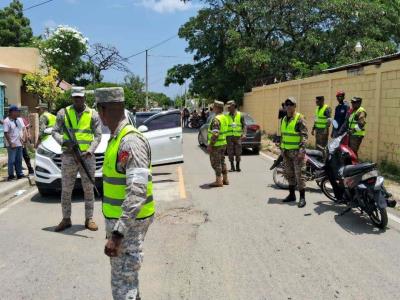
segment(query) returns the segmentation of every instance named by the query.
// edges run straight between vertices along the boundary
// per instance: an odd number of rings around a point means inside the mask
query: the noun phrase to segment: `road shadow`
[[[166,180],[159,180],[153,181],[153,184],[162,183],[169,183],[176,182],[176,180],[168,179],[164,179]]]
[[[172,173],[166,172],[162,173],[162,172],[158,173],[152,173],[153,178],[155,176],[165,176],[172,175]]]
[[[215,187],[210,187],[210,183],[205,183],[207,184],[203,184],[199,186],[201,189],[206,190],[219,189]]]
[[[56,227],[57,226],[54,226],[42,228],[43,231],[46,231],[51,232],[55,234],[60,234],[78,237],[92,239],[93,237],[86,236],[86,235],[79,234],[77,233],[86,230],[87,230],[84,225],[72,225],[71,227],[61,232],[56,232],[54,231]]]
[[[351,210],[346,213],[343,213],[347,210],[347,206],[333,203],[335,202],[322,201],[313,203],[317,206],[313,210],[319,215],[320,215],[326,212],[335,212],[336,214],[334,217],[335,222],[347,232],[351,234],[357,235],[366,234],[380,234],[386,231],[385,230],[381,230],[375,227],[367,215],[359,213],[355,210]]]
[[[47,196],[41,196],[40,194],[36,194],[35,196],[31,198],[31,202],[41,203],[46,204],[59,204],[61,201],[61,193],[57,193]],[[84,202],[84,196],[83,192],[79,191],[75,192],[74,191],[72,198],[72,202]],[[102,201],[102,197],[95,197],[95,201]]]
[[[275,204],[282,205],[293,206],[297,206],[297,201],[289,202],[283,202],[284,199],[280,199],[273,197],[272,197],[268,199],[268,204],[277,205]]]

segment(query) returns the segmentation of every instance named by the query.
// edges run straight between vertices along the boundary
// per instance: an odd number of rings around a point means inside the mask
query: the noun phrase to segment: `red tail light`
[[[247,129],[252,131],[256,131],[260,130],[260,126],[258,125],[249,125],[248,124]]]

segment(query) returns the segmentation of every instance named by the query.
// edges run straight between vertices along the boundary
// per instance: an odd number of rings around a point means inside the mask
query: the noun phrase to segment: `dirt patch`
[[[174,208],[166,211],[156,216],[157,221],[164,224],[177,225],[185,224],[198,225],[208,222],[208,215],[205,211],[196,210],[191,207],[182,207],[178,208]]]

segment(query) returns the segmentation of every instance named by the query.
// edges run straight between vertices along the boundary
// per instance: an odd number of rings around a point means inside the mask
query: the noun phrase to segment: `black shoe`
[[[388,207],[394,208],[397,204],[396,200],[390,199],[388,199],[387,202]]]
[[[300,191],[300,200],[298,204],[298,207],[301,208],[305,207],[306,205],[305,194],[305,190],[301,190],[303,191]]]
[[[16,177],[14,176],[9,176],[7,179],[7,181],[12,181],[16,179]]]
[[[29,175],[34,175],[34,170],[33,169],[29,169],[28,173],[29,171]]]
[[[235,169],[234,162],[232,161],[230,161],[231,168],[229,172],[235,172],[236,170]]]
[[[241,172],[240,166],[240,162],[238,160],[236,163],[236,170],[237,172]]]
[[[17,180],[25,178],[27,178],[27,176],[25,175],[19,175],[21,176],[17,176]]]
[[[285,203],[292,202],[296,201],[295,188],[295,186],[289,186],[289,192],[290,192],[288,196],[282,201]]]

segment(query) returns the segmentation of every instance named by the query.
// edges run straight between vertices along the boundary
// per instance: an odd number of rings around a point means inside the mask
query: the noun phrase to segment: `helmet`
[[[341,90],[339,90],[338,92],[337,90],[336,97],[341,96],[345,96],[345,92]]]

